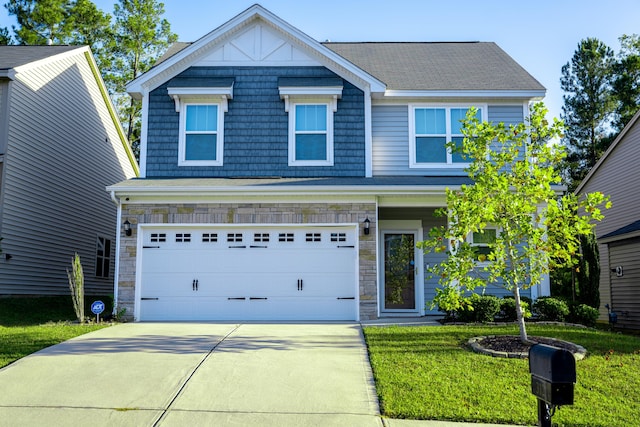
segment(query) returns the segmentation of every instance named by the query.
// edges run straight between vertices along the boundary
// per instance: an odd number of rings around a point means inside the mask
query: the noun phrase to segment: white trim
[[[415,112],[418,109],[445,109],[446,133],[441,136],[445,138],[445,143],[450,141],[454,137],[460,137],[460,134],[452,134],[451,109],[467,109],[474,107],[480,109],[481,117],[482,122],[488,120],[488,104],[478,104],[474,105],[470,104],[444,103],[408,103],[409,145],[409,169],[460,169],[468,166],[470,163],[456,162],[452,161],[453,156],[450,149],[446,149],[446,163],[439,162],[427,163],[417,163],[416,143]]]
[[[485,98],[489,97],[496,98],[516,98],[540,100],[546,95],[546,90],[457,90],[386,90],[384,93],[384,98],[438,98]]]
[[[145,91],[142,97],[141,131],[140,146],[140,166],[139,164],[140,172],[140,178],[146,178],[147,154],[148,128],[149,97],[149,92]]]
[[[187,102],[181,101],[181,108],[179,122],[178,166],[223,166],[224,141],[224,117],[226,102],[219,101],[215,102],[202,100],[202,102]],[[214,132],[201,132],[203,133],[216,135],[216,160],[186,160],[186,125],[187,107],[193,105],[215,105],[217,108],[217,130]]]
[[[364,114],[365,136],[365,177],[369,178],[373,176],[373,163],[372,118],[372,104],[370,88],[367,86],[364,90]]]
[[[196,103],[219,103],[222,105],[224,113],[228,111],[228,99],[233,99],[233,85],[227,87],[169,87],[167,90],[169,96],[174,100],[176,112],[181,112],[181,105],[183,105],[191,102]]]
[[[117,203],[116,228],[115,250],[114,273],[114,293],[113,310],[112,314],[114,315],[117,313],[118,299],[119,280],[120,262],[120,251],[121,237],[120,239],[121,232],[120,232],[122,225],[122,210],[121,203],[120,199],[116,199],[112,192],[112,197],[113,201]]]

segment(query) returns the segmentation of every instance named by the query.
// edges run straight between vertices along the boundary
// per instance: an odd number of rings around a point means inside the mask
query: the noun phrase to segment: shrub
[[[508,296],[503,298],[500,302],[500,309],[499,316],[502,320],[507,321],[516,321],[517,319],[516,307],[515,302],[515,298],[511,296]],[[531,317],[531,313],[530,309],[531,303],[531,299],[526,297],[521,297],[521,306],[525,319]]]
[[[595,326],[597,320],[599,316],[599,310],[590,306],[586,304],[576,304],[571,307],[570,321],[591,327]]]
[[[553,297],[539,297],[533,305],[533,313],[537,315],[539,320],[550,321],[557,321],[562,322],[569,314],[569,306],[563,301]]]
[[[494,296],[488,295],[482,295],[472,294],[469,300],[470,304],[470,308],[456,311],[455,315],[456,321],[467,322],[493,322],[500,309],[500,299]]]

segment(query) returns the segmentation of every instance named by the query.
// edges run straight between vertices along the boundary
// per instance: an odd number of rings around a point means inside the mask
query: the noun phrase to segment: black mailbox
[[[551,405],[569,405],[573,404],[574,391],[574,385],[576,381],[576,372],[575,359],[572,353],[567,350],[542,344],[538,344],[531,347],[529,351],[529,367],[532,379],[532,393],[541,400]]]

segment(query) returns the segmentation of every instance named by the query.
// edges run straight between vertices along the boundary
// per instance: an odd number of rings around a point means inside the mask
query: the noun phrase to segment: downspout
[[[121,203],[120,199],[115,196],[115,191],[111,191],[111,198],[113,202],[117,205],[117,213],[116,236],[115,256],[114,271],[114,293],[113,310],[112,315],[115,316],[117,312],[118,298],[119,267],[120,253],[120,228],[122,213]]]

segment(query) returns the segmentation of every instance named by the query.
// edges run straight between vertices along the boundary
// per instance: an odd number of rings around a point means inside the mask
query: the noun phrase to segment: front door
[[[416,235],[414,232],[383,232],[383,280],[384,288],[383,311],[412,311],[416,310]]]

